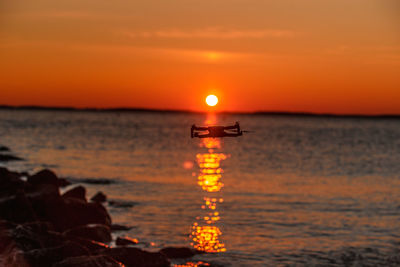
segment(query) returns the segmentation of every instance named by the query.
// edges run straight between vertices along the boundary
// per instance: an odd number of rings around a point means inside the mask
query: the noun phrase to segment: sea
[[[192,258],[171,261],[177,266],[400,266],[400,119],[392,118],[310,116],[269,114],[227,114],[139,111],[38,110],[2,109],[0,113],[0,144],[9,147],[14,155],[22,157],[23,161],[0,162],[11,170],[33,173],[45,168],[53,170],[59,177],[67,178],[75,183],[62,191],[80,184],[86,186],[88,199],[100,190],[107,195],[108,201],[105,205],[115,223],[132,227],[129,231],[114,232],[114,236],[128,236],[139,240],[138,247],[151,251],[170,246],[192,248],[202,252]],[[237,121],[244,132],[242,136],[219,138],[191,138],[190,132],[191,126],[232,125]]]

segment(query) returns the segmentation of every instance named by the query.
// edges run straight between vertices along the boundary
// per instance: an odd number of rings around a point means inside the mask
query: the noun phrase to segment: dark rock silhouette
[[[144,251],[140,249],[131,247],[120,247],[108,249],[103,251],[102,254],[107,255],[124,264],[127,266],[144,267],[148,266],[159,267],[170,267],[170,262],[163,254],[155,252],[150,252]]]
[[[112,224],[111,227],[111,231],[127,231],[133,228],[133,227],[126,226],[117,224]]]
[[[112,240],[110,227],[103,225],[82,225],[84,226],[79,226],[72,229],[70,229],[64,232],[65,235],[70,236],[74,236],[96,241],[104,243],[109,242]]]
[[[90,179],[79,179],[79,181],[80,183],[93,184],[105,185],[117,183],[114,180],[102,178],[92,178]]]
[[[55,173],[50,170],[46,169],[43,170],[33,175],[28,177],[28,183],[32,184],[33,185],[48,184],[46,185],[50,184],[55,186],[58,187],[59,183],[58,177],[55,174]]]
[[[108,202],[110,206],[117,208],[129,208],[133,207],[139,203],[130,201],[117,200],[111,200]]]
[[[43,170],[31,176],[24,174],[10,171],[0,167],[0,266],[32,267],[53,266],[63,267],[82,266],[92,267],[105,266],[161,266],[171,266],[167,256],[171,253],[168,249],[162,253],[144,251],[138,248],[128,247],[111,248],[104,244],[111,241],[111,230],[129,230],[130,227],[111,224],[111,218],[104,206],[100,202],[86,202],[86,189],[80,186],[73,188],[60,196],[59,188],[62,183],[55,173],[49,170]],[[116,244],[135,244],[135,240],[128,238],[118,238]],[[27,181],[19,179],[23,176],[28,176]]]
[[[138,241],[139,240],[135,239],[128,237],[117,237],[116,241],[116,245],[119,246],[125,246],[138,244]]]
[[[7,152],[11,150],[7,147],[2,145],[0,145],[0,150],[1,152],[6,151]]]
[[[0,154],[0,161],[6,162],[9,161],[19,161],[24,159],[21,158],[16,156],[10,155]]]
[[[85,267],[121,267],[121,263],[117,261],[110,257],[102,255],[98,255],[94,256],[89,256],[71,257],[57,263],[52,266],[55,267],[78,267],[76,266]]]
[[[168,258],[170,259],[179,258],[188,258],[193,257],[196,253],[193,249],[185,247],[168,247],[161,249],[159,252],[164,255]]]
[[[59,188],[60,187],[64,187],[66,186],[71,185],[71,181],[70,183],[67,179],[63,178],[59,178],[58,181]]]
[[[94,202],[98,202],[102,203],[107,201],[107,197],[104,193],[100,192],[97,192],[90,200]]]
[[[62,196],[64,198],[75,198],[86,202],[86,189],[82,186],[77,186],[65,192]]]

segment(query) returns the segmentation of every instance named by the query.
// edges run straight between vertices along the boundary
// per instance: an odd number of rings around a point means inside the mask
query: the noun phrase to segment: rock
[[[33,209],[24,192],[20,191],[13,196],[0,199],[0,218],[16,223],[24,223],[28,221],[36,221],[37,217]]]
[[[39,219],[51,222],[55,227],[57,231],[63,232],[66,230],[74,228],[78,226],[90,224],[101,224],[110,227],[111,225],[111,218],[107,211],[101,203],[89,203],[81,199],[70,197],[61,197],[59,194],[58,189],[51,185],[46,184],[40,185],[32,186],[35,188],[27,196],[31,205],[33,210]]]
[[[63,260],[53,265],[53,267],[77,267],[75,266],[84,267],[121,267],[125,266],[110,257],[102,255],[98,255],[96,256],[91,256],[71,257]]]
[[[48,230],[47,225],[40,222],[36,222],[32,224],[27,224],[19,225],[11,231],[12,240],[16,243],[21,250],[25,252],[37,249],[41,249],[45,248],[62,246],[66,241],[66,240],[62,234]]]
[[[59,178],[58,181],[59,188],[60,187],[64,187],[66,186],[71,185],[71,181],[70,183],[67,179],[63,178]]]
[[[106,185],[115,183],[115,181],[110,179],[100,178],[91,178],[89,179],[80,179],[77,181],[81,183],[92,184],[97,184]]]
[[[77,243],[78,243],[87,249],[92,253],[90,254],[98,254],[99,251],[109,248],[109,246],[101,242],[96,241],[78,237],[72,236],[68,236],[68,239]]]
[[[133,228],[133,227],[126,226],[117,224],[112,224],[111,227],[111,231],[127,231]]]
[[[11,196],[15,196],[19,191],[23,191],[25,188],[25,182],[23,181],[18,177],[22,176],[18,173],[9,171],[6,168],[0,167],[0,198],[5,197]]]
[[[86,202],[86,189],[82,186],[78,186],[69,190],[62,195],[63,198],[74,198],[82,200]]]
[[[24,159],[21,158],[16,156],[10,155],[8,155],[0,154],[0,161],[5,161],[3,162],[12,161],[19,161]]]
[[[196,253],[193,249],[185,247],[168,247],[161,249],[159,252],[164,255],[168,258],[170,259],[181,258],[188,258],[192,257],[197,254]]]
[[[94,202],[98,202],[103,203],[101,202],[106,202],[107,198],[105,194],[101,192],[97,192],[90,200]]]
[[[4,250],[0,251],[0,264],[1,266],[20,267],[31,267],[29,263],[27,261],[23,256],[23,252],[17,247],[15,243],[10,241],[5,245],[4,244],[5,240],[1,239],[4,246]]]
[[[35,214],[36,214],[39,219],[51,222],[55,227],[57,231],[63,232],[66,230],[74,228],[78,226],[90,224],[101,224],[111,227],[111,218],[106,209],[99,203],[89,203],[80,199],[72,198],[66,198],[62,197],[56,192],[50,194],[49,192],[45,193],[38,192],[40,193],[33,193],[28,195],[29,201]]]
[[[0,151],[10,151],[10,149],[8,147],[1,145],[0,146]]]
[[[157,267],[170,267],[170,262],[163,254],[155,252],[150,252],[144,251],[140,249],[132,247],[119,247],[115,248],[112,248],[105,250],[100,253],[107,255],[120,262],[127,266],[144,267],[148,266]]]
[[[12,232],[12,228],[15,226],[7,221],[0,220],[0,263],[1,266],[29,266],[25,259],[21,255],[22,251],[18,248],[16,243],[13,241]]]
[[[55,263],[63,260],[67,258],[72,257],[84,256],[88,257],[90,254],[88,250],[79,244],[71,241],[67,241],[60,246],[56,247],[44,248],[31,250],[23,253],[24,258],[29,262],[31,267],[51,266]]]
[[[137,202],[127,201],[113,200],[111,200],[108,202],[110,206],[117,208],[129,208],[134,206],[138,204]]]
[[[112,240],[111,236],[111,232],[109,227],[104,225],[85,225],[83,226],[79,226],[69,230],[68,230],[63,233],[67,236],[74,236],[104,243],[106,242],[110,242]]]
[[[28,183],[33,184],[31,185],[47,184],[51,184],[58,187],[59,181],[58,182],[58,178],[55,174],[55,173],[50,170],[46,169],[44,169],[33,175],[28,177]]]
[[[99,203],[88,203],[78,199],[70,198],[66,198],[64,204],[64,210],[58,210],[57,207],[54,207],[53,212],[55,213],[54,216],[57,217],[57,225],[64,229],[64,230],[73,228],[80,225],[95,224],[100,224],[105,225],[109,227],[111,226],[111,218],[104,206]]]
[[[139,241],[136,239],[134,239],[126,236],[124,237],[117,237],[116,241],[116,245],[119,246],[123,246],[134,245],[138,243]]]

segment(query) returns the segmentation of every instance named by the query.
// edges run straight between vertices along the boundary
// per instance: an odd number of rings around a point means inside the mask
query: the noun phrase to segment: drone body
[[[243,132],[240,130],[240,126],[238,122],[236,122],[235,125],[229,126],[205,126],[197,127],[196,125],[192,125],[191,130],[191,137],[206,138],[236,137],[241,136]]]

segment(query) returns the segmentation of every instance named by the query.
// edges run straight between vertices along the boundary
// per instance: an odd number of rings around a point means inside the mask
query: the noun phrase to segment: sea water
[[[115,223],[131,226],[131,231],[114,233],[139,239],[138,246],[153,251],[168,246],[185,246],[208,252],[176,263],[204,261],[218,266],[341,265],[354,263],[374,265],[394,265],[399,262],[400,220],[400,119],[352,118],[264,115],[172,113],[148,112],[116,112],[29,110],[0,110],[0,144],[10,147],[13,153],[26,160],[0,164],[13,170],[35,172],[44,168],[52,169],[61,177],[66,177],[77,183],[84,182],[90,197],[98,191],[103,191],[114,205],[106,204]],[[201,125],[212,124],[231,125],[239,121],[242,129],[251,131],[238,138],[210,139],[190,138],[191,124]]]

